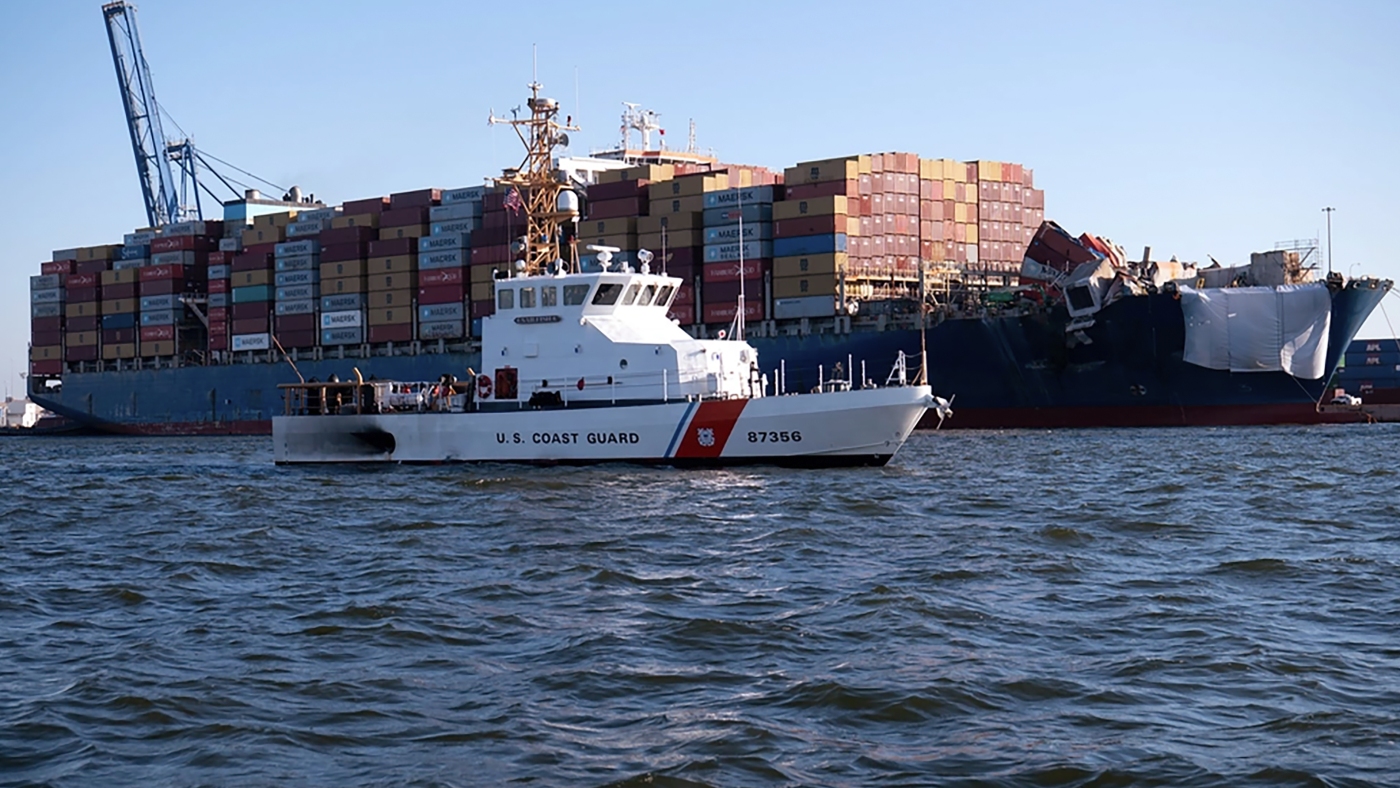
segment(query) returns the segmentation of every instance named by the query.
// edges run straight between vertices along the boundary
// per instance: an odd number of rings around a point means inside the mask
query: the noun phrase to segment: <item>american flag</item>
[[[517,189],[511,188],[504,200],[504,207],[514,213],[519,213],[523,206],[523,202]]]

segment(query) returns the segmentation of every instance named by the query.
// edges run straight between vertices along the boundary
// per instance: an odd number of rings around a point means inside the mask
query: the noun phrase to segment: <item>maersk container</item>
[[[724,190],[705,193],[703,207],[706,209],[751,204],[772,203],[774,199],[774,191],[772,186],[752,186],[750,187],[737,187]]]
[[[447,251],[469,248],[470,242],[468,233],[452,233],[448,234],[437,234],[423,237],[419,239],[418,244],[419,253]]]
[[[275,312],[276,316],[307,315],[316,313],[316,300],[307,299],[306,300],[290,301],[277,301],[275,308]]]
[[[219,251],[234,253],[241,252],[243,247],[241,237],[233,237],[229,238],[220,238],[218,247]]]
[[[835,300],[830,294],[813,296],[782,298],[776,298],[773,302],[773,317],[778,320],[808,318],[819,318],[830,317],[836,314]]]
[[[775,239],[773,243],[773,254],[777,257],[820,254],[847,251],[847,236],[843,233],[806,236],[800,236]]]
[[[196,252],[187,250],[182,251],[175,251],[163,252],[151,255],[150,259],[153,266],[168,265],[194,265],[196,262]]]
[[[421,253],[418,262],[418,271],[463,267],[469,263],[469,253],[461,248],[445,251],[438,251],[430,253]]]
[[[460,219],[447,222],[439,222],[430,224],[430,234],[434,236],[443,235],[468,234],[482,227],[482,220],[470,218],[468,219]]]
[[[267,302],[272,300],[273,290],[270,285],[253,285],[249,286],[231,288],[231,302],[235,304],[259,302]]]
[[[461,319],[443,321],[419,322],[419,339],[426,340],[459,338],[465,335],[464,321]]]
[[[341,311],[321,313],[320,326],[323,330],[342,328],[359,328],[364,326],[363,312],[358,309],[350,309]]]
[[[150,256],[150,249],[149,245],[124,245],[118,252],[118,260],[130,260],[143,259]]]
[[[308,239],[279,243],[274,247],[275,257],[292,257],[306,255],[318,254],[320,250],[320,240]]]
[[[177,310],[169,309],[150,311],[151,312],[143,311],[140,316],[140,326],[150,326],[174,325],[177,321]]]
[[[745,204],[741,207],[733,206],[709,208],[704,211],[702,219],[705,227],[733,224],[741,220],[745,223],[756,222],[768,222],[772,220],[773,208],[771,202],[761,204]]]
[[[61,288],[44,289],[31,291],[31,305],[48,304],[62,304],[65,300],[65,291]]]
[[[420,323],[437,322],[452,320],[462,321],[465,317],[465,311],[464,304],[460,302],[437,304],[420,306],[418,312]]]
[[[704,246],[704,262],[718,262],[742,259],[772,258],[774,242],[766,241],[750,241],[742,244],[736,243],[726,243]]]
[[[222,264],[218,265],[210,265],[207,269],[207,276],[209,280],[224,279],[230,278],[231,274],[231,266],[227,264]]]
[[[146,267],[149,263],[149,259],[138,259],[114,261],[112,265],[112,270],[125,270]]]
[[[157,231],[146,231],[136,232],[124,234],[123,245],[128,246],[148,246],[159,234]]]
[[[49,290],[56,289],[62,287],[62,282],[58,274],[47,274],[43,275],[35,275],[30,277],[30,291]]]
[[[46,318],[61,317],[65,314],[63,304],[56,302],[50,303],[39,303],[31,305],[31,318]]]
[[[275,295],[275,301],[296,301],[312,299],[313,300],[319,298],[319,285],[311,284],[305,285],[297,285],[277,288]]]
[[[270,335],[266,333],[235,335],[231,337],[230,349],[236,352],[244,351],[267,350],[271,347]]]
[[[201,236],[206,235],[206,223],[202,221],[188,221],[165,225],[160,233],[164,236]]]
[[[318,235],[325,229],[329,229],[329,220],[321,221],[322,220],[302,221],[299,220],[288,224],[286,228],[286,236],[289,238],[307,238]]]
[[[483,213],[483,206],[481,202],[458,202],[432,206],[429,210],[429,221],[433,223],[444,222],[466,219],[480,219]]]
[[[279,287],[309,284],[318,284],[320,280],[319,268],[314,269],[276,272],[274,284]]]
[[[364,293],[355,292],[330,295],[323,295],[321,299],[321,308],[323,313],[350,310],[357,310],[365,307],[366,297]]]
[[[171,310],[177,308],[180,304],[179,296],[171,295],[165,295],[145,296],[140,298],[140,310],[143,312],[150,311]]]
[[[218,293],[210,293],[207,297],[207,306],[211,308],[223,308],[228,306],[229,300],[227,291]]]
[[[728,225],[704,228],[704,244],[709,245],[730,243],[771,240],[773,227],[771,223],[748,223],[740,224],[736,223]]]
[[[362,344],[364,340],[364,327],[339,327],[331,329],[323,329],[320,334],[322,346],[330,346]]]
[[[440,196],[440,203],[447,204],[466,202],[483,203],[486,193],[486,186],[473,186],[441,191]]]
[[[130,329],[136,327],[137,323],[137,317],[136,313],[127,312],[127,313],[110,314],[102,316],[101,323],[103,330],[111,330]]]
[[[298,212],[296,218],[298,222],[312,222],[312,221],[328,223],[335,218],[339,216],[341,212],[339,208],[332,207],[318,209],[304,210]]]
[[[275,271],[295,271],[308,270],[318,267],[320,263],[319,255],[300,255],[289,257],[279,257],[275,259]]]

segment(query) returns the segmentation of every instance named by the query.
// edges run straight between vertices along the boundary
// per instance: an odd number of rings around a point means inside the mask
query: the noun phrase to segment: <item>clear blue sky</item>
[[[1078,2],[652,3],[639,5],[431,0],[307,2],[143,0],[137,17],[160,101],[201,148],[282,185],[298,184],[330,203],[421,187],[471,185],[519,160],[519,146],[508,129],[487,129],[486,114],[521,104],[537,42],[539,78],[581,125],[574,153],[615,143],[623,100],[660,111],[673,145],[683,144],[688,119],[696,120],[699,142],[728,161],[782,168],[798,161],[862,152],[907,149],[925,157],[1022,161],[1047,193],[1047,215],[1073,231],[1089,230],[1113,238],[1135,254],[1148,243],[1157,255],[1238,262],[1282,239],[1325,235],[1322,207],[1332,204],[1336,268],[1400,278],[1395,254],[1400,175],[1400,2]],[[19,392],[28,335],[28,279],[54,249],[111,242],[146,223],[98,0],[48,0],[9,7],[0,30],[0,83],[6,111],[0,130],[0,276],[10,285],[0,290],[0,368],[9,391]],[[1365,333],[1391,335],[1379,311]],[[1386,299],[1395,324],[1400,329],[1400,300]]]

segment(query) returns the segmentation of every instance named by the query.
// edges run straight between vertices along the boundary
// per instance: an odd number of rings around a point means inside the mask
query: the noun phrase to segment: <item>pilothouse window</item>
[[[567,285],[563,287],[564,305],[569,306],[581,305],[585,303],[591,285],[583,285]]]
[[[540,287],[540,307],[553,307],[558,305],[558,290],[555,286]]]
[[[646,285],[643,289],[640,297],[637,303],[640,306],[645,306],[651,304],[656,289],[654,285]]]
[[[497,308],[502,310],[514,308],[514,290],[510,289],[502,289],[498,291],[498,301]]]
[[[623,290],[623,285],[618,283],[605,283],[600,285],[592,300],[592,304],[602,306],[615,305]]]
[[[634,304],[636,300],[640,286],[636,284],[632,284],[627,290],[622,302],[622,305],[626,306]]]
[[[520,291],[520,308],[526,309],[535,307],[535,289],[532,287],[523,287]]]
[[[669,306],[670,300],[674,291],[674,287],[667,285],[662,287],[656,301],[656,305],[663,307]]]

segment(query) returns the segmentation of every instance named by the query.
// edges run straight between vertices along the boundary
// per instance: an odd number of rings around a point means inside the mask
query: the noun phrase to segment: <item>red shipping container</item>
[[[63,343],[63,331],[60,329],[45,331],[32,331],[30,344],[35,347],[51,346],[58,345]]]
[[[629,180],[618,182],[591,185],[587,189],[587,197],[592,202],[639,197],[646,199],[648,192],[647,186],[650,181],[644,180]]]
[[[207,264],[211,266],[229,264],[236,253],[221,251],[210,251],[207,257]]]
[[[282,332],[313,331],[319,327],[319,317],[315,314],[303,314],[299,315],[282,315],[275,318],[274,324],[280,340]]]
[[[675,296],[672,300],[672,305],[694,305],[694,296],[695,288],[688,280],[679,287]]]
[[[370,257],[383,257],[405,255],[417,255],[419,239],[415,238],[394,238],[396,239],[374,240],[368,243],[368,252]]]
[[[420,270],[418,275],[420,287],[432,287],[444,285],[457,285],[465,282],[465,268],[444,268],[442,269]]]
[[[228,307],[212,307],[207,310],[207,316],[212,324],[216,322],[221,323],[226,323],[229,316],[229,311]]]
[[[615,218],[640,216],[647,213],[646,207],[648,203],[640,196],[623,198],[591,201],[588,206],[588,220],[597,220]]]
[[[66,288],[66,299],[68,303],[75,303],[94,302],[99,300],[99,289],[95,286],[92,287]]]
[[[413,326],[410,322],[403,324],[394,324],[370,326],[368,330],[368,343],[377,344],[391,342],[409,342],[413,340]]]
[[[227,293],[229,290],[229,279],[215,279],[208,282],[207,292],[211,294],[218,293]]]
[[[722,262],[706,263],[701,266],[702,281],[706,284],[728,282],[737,282],[741,277],[738,260]],[[772,269],[772,259],[765,259],[744,260],[742,278],[750,281],[746,286],[747,293],[762,293],[762,278],[765,273],[770,273]],[[758,283],[755,288],[754,282]]]
[[[262,270],[271,270],[274,266],[274,255],[270,253],[245,253],[234,256],[230,265],[231,272],[235,272]]]
[[[159,265],[157,266],[149,266],[139,269],[139,280],[143,283],[162,280],[180,280],[191,278],[192,268],[181,265]]]
[[[658,257],[653,263],[653,269],[660,270],[664,262],[668,271],[677,268],[690,268],[703,259],[703,247],[669,247],[665,248],[664,261],[661,248],[651,250]]]
[[[96,315],[89,315],[80,317],[68,318],[66,322],[65,329],[71,332],[77,332],[94,331],[98,330],[100,318]]]
[[[272,313],[272,305],[268,302],[245,302],[231,305],[229,315],[234,320],[257,318],[266,318]],[[235,331],[234,333],[244,333]]]
[[[230,322],[231,332],[234,335],[267,333],[269,327],[269,323],[266,315],[261,317],[236,318]]]
[[[31,328],[33,332],[58,331],[63,330],[63,316],[54,316],[56,317],[31,318]]]
[[[421,207],[425,208],[436,205],[440,202],[441,189],[431,188],[406,192],[394,193],[389,196],[391,210],[397,210],[407,208]],[[413,224],[413,221],[406,224]]]
[[[502,210],[488,211],[483,214],[482,224],[483,228],[499,230],[509,235],[513,232],[517,234],[526,222],[523,214],[516,214]]]
[[[675,320],[681,325],[693,325],[695,322],[695,310],[693,304],[678,304],[673,302],[667,313],[667,317]]]
[[[274,255],[278,244],[274,241],[269,243],[259,244],[245,247],[242,251],[242,255]]]
[[[275,336],[284,349],[295,348],[310,348],[318,344],[319,327],[308,330],[278,331]],[[309,316],[296,316],[300,317],[311,317]]]
[[[30,362],[30,374],[37,376],[49,376],[62,374],[63,368],[63,361],[55,360],[34,361]]]
[[[428,206],[416,206],[414,207],[394,208],[383,213],[380,219],[380,228],[420,225],[428,223]]]
[[[471,250],[471,265],[490,265],[508,262],[511,258],[510,247],[503,245],[498,246],[476,247]]]
[[[95,273],[76,273],[68,276],[64,281],[64,285],[70,293],[77,289],[96,287],[100,281],[99,276]]]
[[[55,274],[66,275],[73,272],[74,261],[68,260],[63,261],[43,262],[40,267],[41,274],[46,275]]]
[[[509,228],[502,226],[498,227],[483,227],[471,232],[470,237],[470,246],[475,248],[499,245],[508,245],[511,241]]]
[[[175,327],[172,325],[159,325],[157,326],[144,326],[140,328],[140,340],[144,342],[172,340],[175,338]]]
[[[203,236],[162,236],[152,240],[150,247],[151,255],[174,251],[185,251],[208,252],[211,247],[210,240]]]
[[[208,346],[210,350],[228,350],[228,337],[227,333],[216,334],[211,331],[208,340]]]
[[[464,301],[466,295],[464,283],[420,288],[418,292],[418,302],[422,305],[454,303]]]
[[[487,301],[473,301],[470,305],[470,316],[474,319],[493,315],[495,310],[495,301],[485,300]]]
[[[105,300],[116,299],[135,298],[137,289],[135,282],[118,284],[106,285],[100,287],[101,298]]]
[[[81,261],[74,263],[74,272],[79,273],[99,273],[103,271],[110,270],[111,264],[111,260],[92,260],[88,261]]]
[[[346,242],[323,246],[320,253],[320,262],[341,262],[366,259],[367,243],[355,241],[357,242]],[[362,229],[360,228],[343,228],[347,229]]]
[[[187,284],[184,280],[170,279],[165,279],[140,283],[138,290],[141,296],[166,295],[184,292]]]
[[[704,307],[703,314],[705,323],[731,323],[738,311],[737,302],[713,303],[707,303]],[[746,299],[745,306],[745,319],[749,321],[756,321],[765,319],[765,312],[761,297],[754,299]]]
[[[786,187],[786,200],[792,200],[813,199],[832,196],[845,196],[853,198],[861,197],[858,180],[848,180],[846,181],[834,181],[793,185]]]
[[[65,350],[65,360],[70,362],[87,361],[97,361],[99,348],[95,345],[82,347],[67,347]]]
[[[488,191],[484,194],[483,203],[484,212],[488,213],[503,211],[504,200],[506,193],[505,188],[500,190]]]
[[[323,256],[327,247],[339,244],[363,244],[378,238],[377,228],[365,226],[354,226],[323,230],[319,236]]]
[[[342,216],[352,216],[364,214],[380,214],[387,210],[390,204],[390,197],[376,197],[344,202],[342,208]]]

